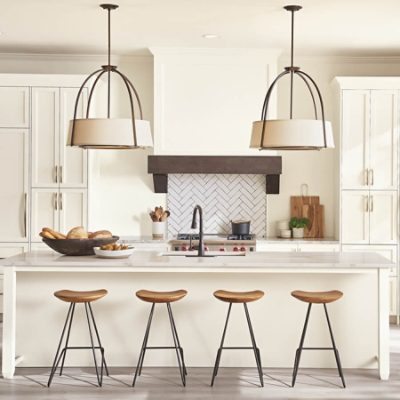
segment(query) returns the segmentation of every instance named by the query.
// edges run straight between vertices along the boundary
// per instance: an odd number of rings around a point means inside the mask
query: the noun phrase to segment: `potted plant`
[[[304,228],[309,226],[310,220],[307,218],[302,218],[292,217],[290,221],[289,225],[292,230],[292,231],[293,238],[303,238],[304,236]]]

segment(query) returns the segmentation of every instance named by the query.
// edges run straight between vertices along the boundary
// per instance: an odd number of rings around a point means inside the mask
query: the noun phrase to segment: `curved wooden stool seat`
[[[296,351],[293,371],[292,380],[292,388],[295,384],[303,350],[333,350],[338,370],[344,389],[346,386],[344,376],[342,369],[339,353],[335,341],[332,328],[327,309],[327,303],[331,303],[339,299],[343,296],[342,292],[338,290],[315,292],[296,290],[290,293],[291,295],[300,301],[308,303],[308,307],[299,345]],[[304,347],[304,343],[308,324],[311,310],[312,304],[322,304],[324,310],[332,345],[332,347]]]
[[[109,293],[104,289],[89,291],[79,291],[65,290],[55,291],[54,296],[63,301],[73,303],[79,303],[92,302],[102,298]]]
[[[301,301],[309,303],[320,304],[324,304],[333,302],[339,299],[343,296],[342,292],[337,290],[318,292],[311,292],[296,290],[291,293],[291,295]]]
[[[245,292],[238,292],[222,290],[218,290],[214,292],[214,296],[218,299],[225,302],[232,303],[243,303],[252,302],[258,300],[264,296],[264,292],[260,290],[249,291]]]
[[[169,303],[179,301],[187,295],[187,290],[164,291],[159,291],[140,290],[136,292],[136,296],[140,299],[147,302],[154,303]]]
[[[101,388],[103,380],[103,369],[105,368],[108,377],[109,373],[104,354],[105,352],[100,340],[99,331],[96,324],[91,304],[91,302],[98,300],[105,296],[108,292],[104,289],[99,290],[85,291],[61,290],[54,292],[54,296],[63,301],[70,303],[66,319],[56,353],[48,382],[49,388],[60,363],[60,376],[62,375],[66,354],[68,350],[84,349],[92,351],[98,384]],[[90,337],[91,346],[69,346],[70,333],[76,306],[77,303],[83,303],[86,315]],[[96,350],[100,351],[101,358],[99,366],[96,356]],[[65,346],[61,349],[62,344],[65,336]],[[93,332],[97,340],[97,345],[95,342]]]

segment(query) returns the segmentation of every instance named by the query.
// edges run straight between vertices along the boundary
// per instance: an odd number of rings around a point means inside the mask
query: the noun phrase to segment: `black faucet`
[[[193,215],[191,229],[196,229],[197,227],[197,223],[196,219],[197,213],[198,211],[199,217],[199,236],[198,253],[197,257],[204,257],[205,255],[205,251],[203,241],[203,234],[204,236],[203,229],[203,212],[201,206],[197,205],[196,204],[193,211]]]

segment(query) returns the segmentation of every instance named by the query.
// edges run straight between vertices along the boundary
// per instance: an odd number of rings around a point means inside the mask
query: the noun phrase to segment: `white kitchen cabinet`
[[[0,242],[28,242],[29,217],[29,173],[28,169],[29,159],[29,141],[28,130],[17,128],[0,128],[0,175],[2,187],[0,191]]]
[[[7,86],[2,86],[0,89],[0,127],[5,128],[29,128],[29,114],[30,110],[29,103],[29,87]]]
[[[296,252],[298,247],[296,242],[291,242],[284,243],[268,242],[257,242],[256,247],[256,251],[259,252]]]
[[[49,87],[32,88],[32,187],[58,187],[59,141],[59,88]]]
[[[341,189],[380,189],[397,190],[398,126],[398,102],[399,90],[342,90],[342,113],[341,124],[342,128],[341,141]]]
[[[50,188],[40,188],[32,190],[32,218],[31,241],[41,241],[39,234],[44,226],[66,234],[72,227],[79,226],[87,227],[87,189],[72,189],[54,190]]]
[[[397,191],[353,191],[348,190],[342,191],[341,202],[341,239],[343,244],[393,244],[397,243],[397,208],[398,204]]]
[[[58,194],[59,227],[59,231],[66,234],[72,227],[79,226],[87,227],[87,190],[83,189],[75,188],[73,189],[62,189]]]
[[[33,87],[32,93],[32,187],[87,187],[87,152],[79,148],[72,148],[67,146],[69,127],[69,122],[73,117],[74,106],[78,88],[38,87]],[[77,117],[81,117],[84,113],[88,91],[84,88],[82,100],[79,104]]]
[[[398,195],[397,191],[370,191],[369,198],[369,222],[370,230],[369,228],[370,244],[382,244],[397,243],[397,230],[398,220],[397,215],[398,201],[397,197]]]
[[[342,243],[369,244],[369,191],[365,190],[363,191],[342,191],[341,212],[341,239]]]

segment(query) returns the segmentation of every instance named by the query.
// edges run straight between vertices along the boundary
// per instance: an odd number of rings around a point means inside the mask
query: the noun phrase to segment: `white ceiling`
[[[113,31],[113,54],[135,54],[151,46],[216,47],[244,47],[281,49],[287,53],[289,45],[290,14],[281,8],[291,1],[273,0],[115,0],[121,7],[112,13]],[[400,52],[400,0],[298,0],[293,3],[302,5],[304,9],[296,14],[296,49],[298,53],[310,55],[317,54],[385,56],[398,56]],[[106,51],[106,12],[98,7],[101,0],[0,0],[0,52],[102,54]],[[220,38],[209,40],[203,39],[202,34],[217,33]]]

